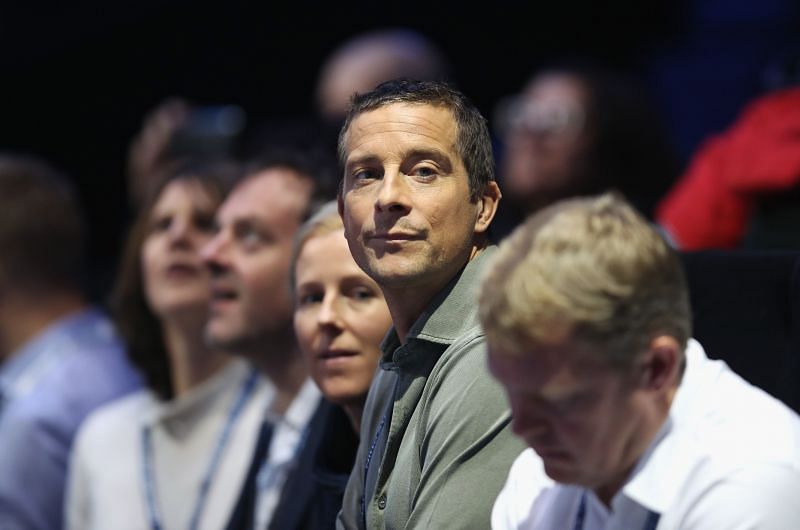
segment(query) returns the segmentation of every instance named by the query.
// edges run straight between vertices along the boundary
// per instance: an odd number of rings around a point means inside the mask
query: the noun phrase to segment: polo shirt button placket
[[[383,494],[379,497],[378,502],[378,507],[380,510],[384,510],[386,506],[386,496],[387,495]]]

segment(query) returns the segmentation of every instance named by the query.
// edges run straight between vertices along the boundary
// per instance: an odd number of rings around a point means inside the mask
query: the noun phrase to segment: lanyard
[[[239,394],[230,411],[213,451],[210,462],[201,482],[189,525],[190,530],[197,529],[213,478],[220,463],[221,458],[235,423],[255,389],[258,381],[258,375],[257,371],[251,371],[243,383]],[[163,530],[163,526],[159,512],[157,500],[152,439],[152,430],[151,426],[145,426],[142,431],[141,443],[143,462],[143,482],[145,497],[148,509],[148,516],[150,524],[152,530]]]
[[[587,495],[585,490],[582,494],[576,517],[574,530],[584,530],[584,526],[586,513],[586,503]],[[643,530],[655,530],[660,519],[660,514],[652,511],[649,511]]]
[[[584,491],[581,496],[580,502],[577,513],[575,523],[574,530],[583,530],[584,526],[586,510],[586,501],[587,495],[585,491]]]
[[[366,509],[365,502],[367,478],[371,461],[373,456],[374,451],[378,442],[387,419],[387,414],[384,414],[371,444],[365,460],[364,471],[364,491],[362,491],[361,499],[360,499],[362,519],[364,523],[364,528],[366,528]]]

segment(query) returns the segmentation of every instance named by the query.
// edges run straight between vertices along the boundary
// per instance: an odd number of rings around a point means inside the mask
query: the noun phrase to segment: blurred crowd
[[[360,34],[333,51],[317,76],[315,118],[247,126],[256,132],[243,141],[246,108],[200,106],[179,97],[167,99],[148,114],[127,149],[127,196],[134,214],[110,290],[98,301],[85,295],[96,269],[87,262],[84,216],[70,178],[44,160],[18,153],[0,152],[0,529],[273,529],[376,527],[445,528],[432,512],[484,510],[473,525],[453,522],[452,528],[487,527],[492,504],[516,455],[533,442],[499,434],[484,444],[511,458],[487,459],[483,446],[463,447],[463,454],[425,453],[431,459],[469,459],[469,452],[481,453],[490,472],[467,475],[448,467],[467,489],[484,480],[486,500],[471,490],[458,506],[438,507],[423,502],[432,489],[444,496],[453,486],[443,474],[417,477],[421,486],[385,510],[390,456],[400,464],[411,448],[392,445],[396,420],[406,413],[422,448],[471,430],[455,422],[451,432],[423,432],[417,415],[437,415],[437,408],[404,409],[404,395],[418,392],[427,400],[457,369],[435,367],[423,391],[399,378],[391,387],[383,375],[403,372],[388,352],[429,333],[443,345],[450,328],[425,328],[400,310],[413,304],[401,295],[428,292],[428,283],[397,285],[376,264],[385,254],[358,253],[359,245],[387,226],[357,235],[352,223],[370,186],[351,182],[348,156],[371,141],[367,134],[385,125],[357,122],[401,103],[379,102],[352,113],[353,94],[368,94],[385,82],[402,78],[457,86],[445,55],[424,36],[406,29]],[[625,199],[674,250],[798,248],[800,219],[800,91],[791,80],[751,102],[729,128],[707,139],[682,169],[658,112],[640,81],[583,61],[566,61],[534,71],[518,93],[501,101],[487,121],[496,160],[496,192],[470,188],[470,198],[485,192],[491,214],[484,226],[495,243],[512,240],[522,249],[527,243],[511,233],[564,200],[612,192]],[[464,393],[480,393],[485,417],[509,408],[499,386],[463,378]],[[459,287],[445,282],[447,298],[421,294],[414,317],[453,307]],[[434,218],[460,219],[461,209],[448,205],[445,188],[425,198]],[[516,419],[514,385],[510,357],[493,358],[493,374],[506,387]],[[365,209],[397,211],[412,186],[378,195]],[[508,321],[482,316],[503,347],[519,333]],[[370,168],[354,171],[353,179],[390,179]],[[425,179],[427,172],[400,162],[398,172]],[[448,317],[452,321],[473,318],[461,307]],[[516,494],[505,487],[503,500],[510,511]],[[416,130],[424,131],[439,118],[431,113]],[[380,471],[369,472],[372,458],[383,463]],[[449,148],[467,149],[459,136]],[[510,432],[508,417],[496,429]],[[398,511],[398,502],[419,508]],[[493,301],[500,315],[505,302]]]

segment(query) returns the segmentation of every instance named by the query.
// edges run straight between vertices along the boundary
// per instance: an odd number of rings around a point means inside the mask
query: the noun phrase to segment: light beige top
[[[213,452],[233,406],[251,369],[243,362],[237,360],[210,379],[183,396],[169,402],[159,401],[151,391],[141,391],[103,407],[92,414],[80,429],[71,457],[65,508],[66,527],[70,530],[145,530],[151,528],[143,478],[142,430],[146,425],[151,427],[157,501],[163,530],[186,530],[197,499],[200,484],[207,471]],[[210,487],[199,525],[200,530],[218,530],[224,527],[236,502],[253,453],[259,427],[265,411],[275,392],[273,385],[262,378],[234,424]]]

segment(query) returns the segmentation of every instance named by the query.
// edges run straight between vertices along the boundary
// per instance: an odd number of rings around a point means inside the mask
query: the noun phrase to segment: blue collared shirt
[[[54,323],[15,352],[0,368],[0,529],[59,529],[62,525],[64,487],[70,448],[79,425],[92,410],[141,386],[141,378],[130,365],[108,319],[97,310],[88,309],[64,318]]]

